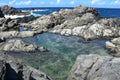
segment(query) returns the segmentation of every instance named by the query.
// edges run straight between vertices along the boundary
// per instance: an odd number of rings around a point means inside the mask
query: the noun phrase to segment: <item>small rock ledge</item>
[[[43,52],[46,51],[46,48],[42,47],[39,47],[33,44],[30,44],[25,42],[20,39],[14,39],[10,40],[1,45],[0,50],[5,51],[15,51],[20,52],[18,51],[28,52],[32,52],[39,51]]]

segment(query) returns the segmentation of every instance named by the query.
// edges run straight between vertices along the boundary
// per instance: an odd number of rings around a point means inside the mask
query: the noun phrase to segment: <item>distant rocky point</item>
[[[0,8],[4,15],[28,15],[30,13],[25,13],[24,11],[24,14],[21,10],[17,10],[16,8],[8,6],[9,5],[3,5],[5,6],[1,6]]]

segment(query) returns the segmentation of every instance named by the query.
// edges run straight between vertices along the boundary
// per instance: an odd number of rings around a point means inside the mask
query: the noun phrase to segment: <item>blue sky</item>
[[[86,6],[95,7],[110,8],[120,8],[120,0],[0,0],[0,6],[5,5],[7,5],[15,7],[74,7],[80,5],[80,4]]]

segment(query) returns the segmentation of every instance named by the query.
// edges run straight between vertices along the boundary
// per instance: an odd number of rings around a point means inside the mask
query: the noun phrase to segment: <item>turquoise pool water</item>
[[[23,40],[30,43],[35,44],[39,46],[43,46],[47,48],[48,50],[47,52],[43,52],[27,53],[20,52],[15,53],[11,53],[11,55],[15,56],[15,57],[23,59],[24,62],[36,68],[41,70],[46,73],[55,80],[64,80],[69,72],[75,61],[77,56],[83,54],[97,54],[105,56],[103,55],[108,55],[107,52],[107,51],[104,47],[106,40],[97,40],[89,41],[87,42],[77,37],[71,36],[63,36],[58,34],[46,33],[42,33],[44,34],[37,35],[32,38],[24,38]]]

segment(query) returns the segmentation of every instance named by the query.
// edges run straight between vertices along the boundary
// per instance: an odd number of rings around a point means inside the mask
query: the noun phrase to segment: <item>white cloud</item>
[[[99,4],[100,5],[105,4],[105,2],[101,0],[92,0],[91,3],[92,4]]]
[[[15,3],[16,1],[17,0],[13,0],[9,2],[10,5]]]
[[[74,4],[75,2],[76,1],[71,1],[70,4]]]
[[[96,4],[99,0],[92,0],[91,3],[92,4]]]
[[[115,3],[116,4],[120,4],[120,0],[115,0],[114,4]]]
[[[113,5],[119,5],[120,4],[120,0],[116,0],[113,2],[110,3]]]
[[[32,1],[30,0],[26,1],[24,1],[16,2],[16,5],[28,5],[32,3]]]
[[[57,0],[56,2],[58,5],[61,1],[62,0]]]
[[[40,4],[44,4],[46,3],[42,1],[41,3],[40,1]]]

